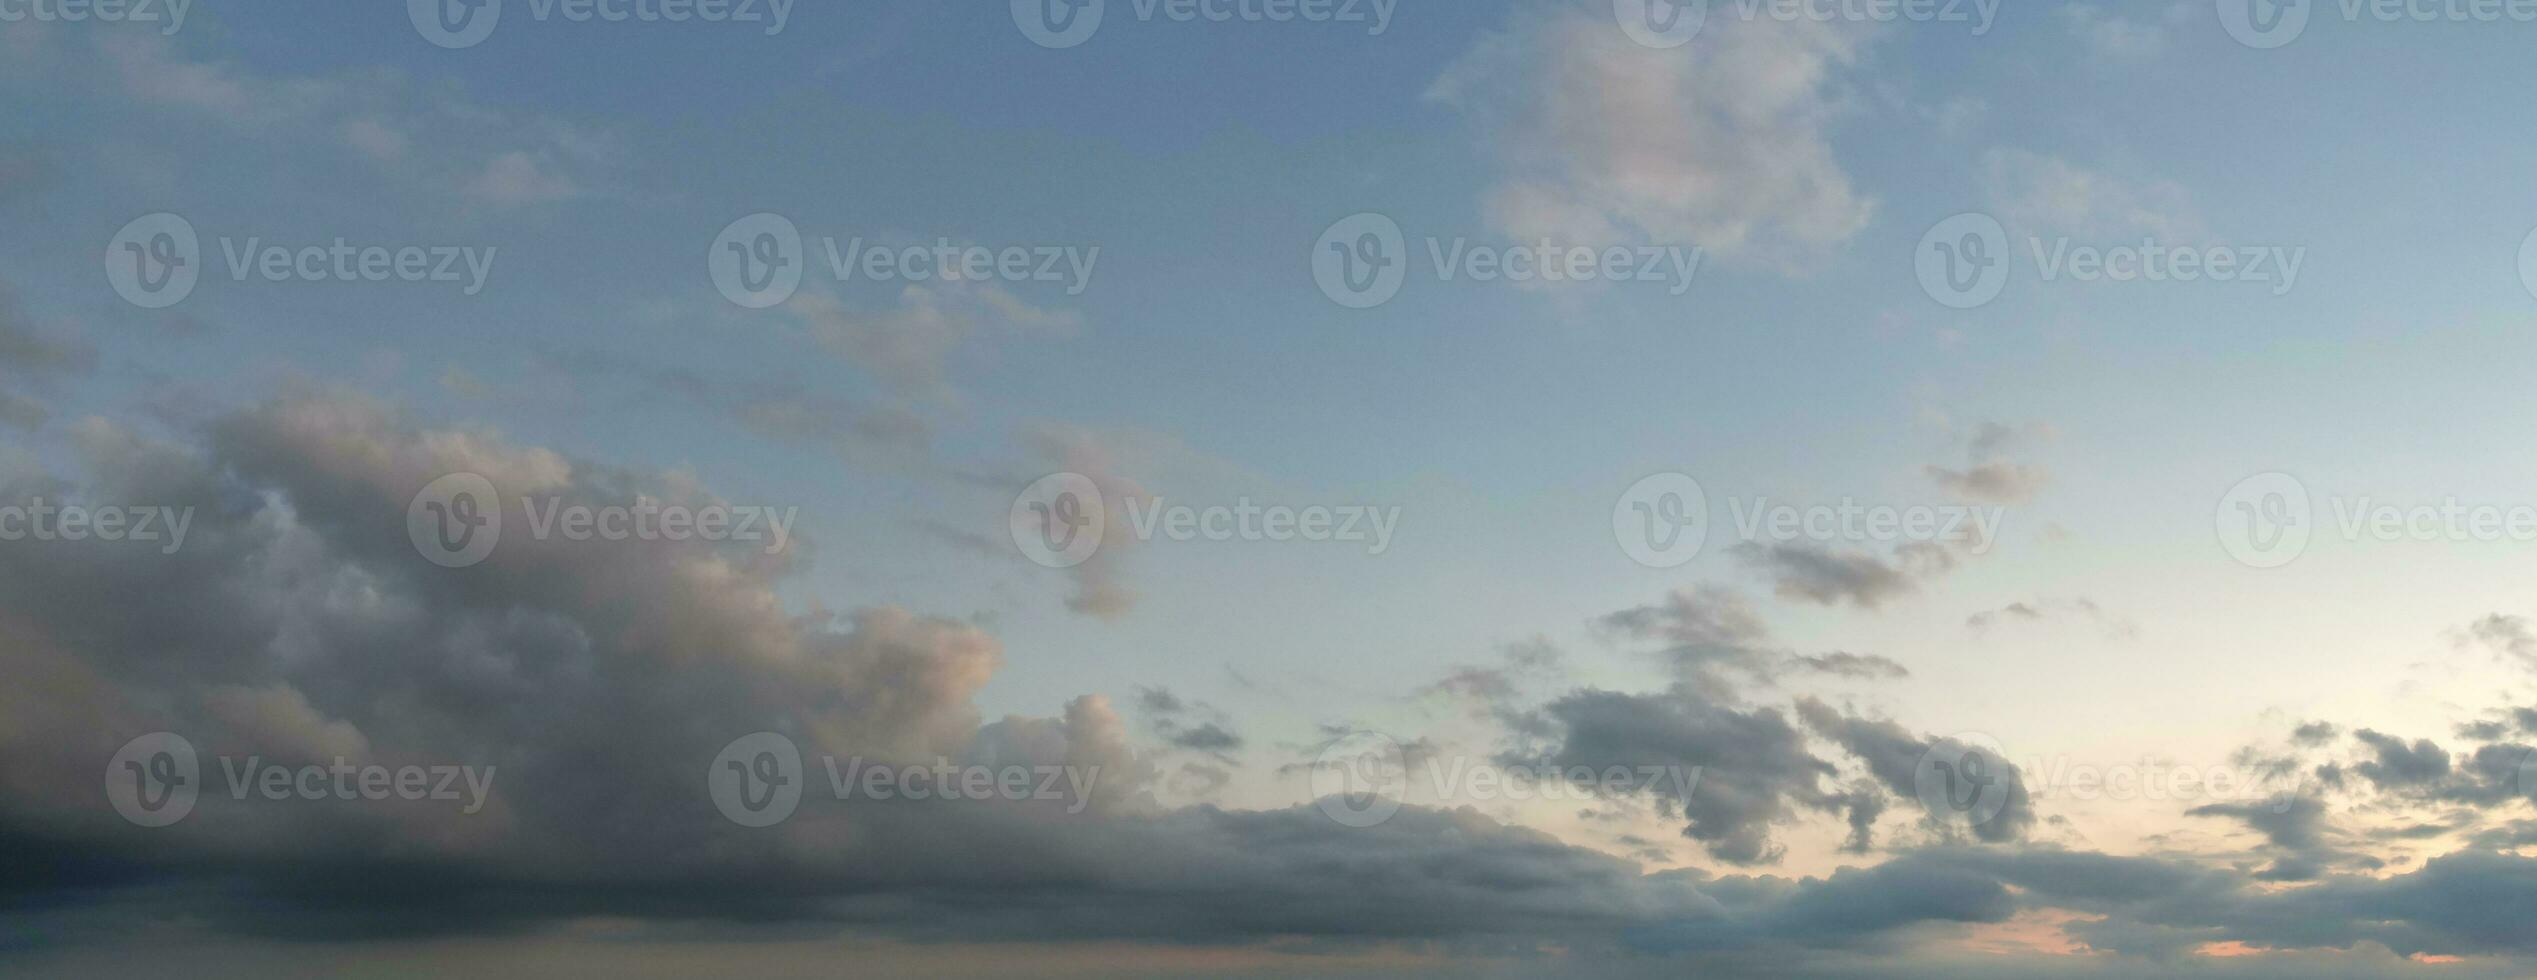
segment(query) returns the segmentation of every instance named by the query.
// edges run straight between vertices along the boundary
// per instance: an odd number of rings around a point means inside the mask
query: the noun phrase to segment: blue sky
[[[108,429],[226,460],[261,407],[312,399],[372,403],[436,454],[457,440],[548,449],[588,472],[800,512],[803,542],[767,589],[791,615],[897,609],[991,632],[1002,660],[968,702],[981,720],[1059,716],[1079,694],[1106,694],[1159,773],[1222,772],[1221,785],[1162,784],[1159,804],[1277,812],[1312,801],[1299,769],[1334,731],[1369,730],[1475,759],[1579,749],[1559,699],[1579,691],[1686,691],[1722,681],[1668,653],[1704,643],[1632,630],[1615,610],[1748,610],[1774,656],[1844,652],[1894,663],[1907,677],[1744,677],[1731,703],[1754,712],[1808,697],[1931,736],[1978,732],[2016,760],[2242,767],[2304,721],[2438,738],[2526,699],[2526,657],[2483,623],[2528,612],[2512,575],[2529,542],[2498,533],[2354,535],[2334,516],[2376,506],[2525,506],[2537,469],[2490,442],[2537,408],[2524,377],[2537,285],[2521,276],[2537,150],[2513,125],[2537,23],[2380,20],[2317,3],[2295,41],[2260,50],[2223,27],[2231,2],[2011,4],[1993,24],[1750,19],[1725,0],[1682,48],[1637,45],[1601,1],[1402,3],[1387,25],[1149,20],[1120,0],[1081,46],[1036,45],[1004,3],[800,5],[785,24],[568,23],[515,0],[481,44],[439,47],[392,4],[199,2],[171,34],[153,25],[0,18],[0,276],[26,333],[75,352],[0,378],[0,391],[40,408],[6,431],[0,474],[112,482],[95,449]],[[1398,514],[1391,542],[1107,540],[1089,565],[1047,569],[1018,554],[1008,516],[1031,481],[1062,471],[1098,484],[1117,535],[1136,501],[1367,508]],[[2156,801],[2044,800],[2037,842],[2219,868],[2275,859],[2255,832]],[[491,258],[481,293],[446,284],[236,280],[222,252],[246,242],[467,248]],[[837,281],[818,254],[825,239],[1095,253],[1084,283]],[[1690,284],[1440,280],[1428,242],[1696,253]],[[1735,507],[1840,505],[1998,514],[1997,541],[1734,540]],[[1651,804],[1606,827],[1503,802],[1421,799],[1669,870],[1749,871]],[[2038,257],[2054,247],[2297,256],[2297,278],[2270,282],[2048,280]],[[1799,797],[1771,823],[1785,875],[1912,860],[1963,841],[1897,805],[1865,857]],[[773,309],[744,309],[719,293],[705,261],[728,226],[764,211],[806,236],[804,286]],[[167,212],[198,232],[202,283],[166,310],[128,303],[101,272],[119,228]],[[1672,568],[1634,561],[1613,525],[1634,483],[1661,472],[1694,478],[1711,504],[1708,546]],[[1407,283],[1371,309],[1335,302],[1312,274],[1324,231],[1368,211],[1404,230]],[[1935,225],[1971,211],[1996,222],[2010,276],[1997,298],[1956,310],[1916,275]],[[2233,557],[2228,519],[2242,480],[2278,471],[2302,489],[2314,540],[2274,568]],[[2329,876],[2402,876],[2525,813],[2498,811],[2434,837],[2381,839]],[[1556,675],[1476,705],[1439,679],[1536,640],[1560,651]],[[2357,836],[2416,817],[2388,798],[2329,795]],[[1185,718],[1143,690],[1205,706],[1235,745],[1193,750]],[[2508,971],[2525,949],[2394,942]],[[1915,948],[1952,951],[2002,939],[1914,935]]]

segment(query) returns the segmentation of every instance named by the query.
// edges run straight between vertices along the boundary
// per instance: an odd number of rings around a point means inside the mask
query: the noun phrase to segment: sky
[[[0,970],[15,975],[757,974],[1255,976],[2524,976],[2537,968],[2537,617],[2513,573],[2537,538],[2537,466],[2490,448],[2537,407],[2523,367],[2537,348],[2537,147],[2518,132],[2537,14],[2503,3],[1748,0],[1016,0],[1006,2],[0,0],[0,690]]]

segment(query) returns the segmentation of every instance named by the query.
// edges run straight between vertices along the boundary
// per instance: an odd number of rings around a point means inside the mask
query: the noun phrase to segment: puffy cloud
[[[1715,18],[1691,45],[1670,51],[1641,47],[1616,28],[1610,5],[1570,1],[1520,9],[1508,24],[1450,66],[1428,91],[1429,98],[1465,112],[1501,161],[1506,175],[1488,192],[1484,208],[1492,224],[1511,238],[1601,244],[1634,242],[1701,246],[1718,255],[1745,255],[1791,266],[1846,240],[1866,225],[1874,210],[1838,163],[1830,135],[1846,100],[1840,75],[1857,61],[1873,33],[1854,23]]]

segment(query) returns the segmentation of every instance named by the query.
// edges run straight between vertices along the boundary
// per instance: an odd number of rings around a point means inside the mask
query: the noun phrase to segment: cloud
[[[1152,726],[1170,748],[1209,754],[1230,762],[1232,754],[1245,746],[1246,740],[1232,729],[1230,719],[1222,712],[1204,703],[1186,701],[1165,688],[1146,688],[1139,692],[1137,703],[1150,720]]]
[[[2091,57],[2108,62],[2138,62],[2153,59],[2165,53],[2180,33],[2195,21],[2199,8],[2179,0],[2148,18],[2136,20],[2113,13],[2091,3],[2076,3],[2061,9],[2064,21],[2073,36]]]
[[[1071,336],[1082,321],[1074,314],[1041,309],[1019,300],[998,284],[952,281],[905,287],[893,307],[875,313],[850,309],[834,295],[815,291],[801,292],[786,307],[802,320],[813,340],[858,368],[874,382],[897,396],[925,403],[952,404],[959,396],[948,380],[951,362],[976,340]]]
[[[2175,244],[2201,235],[2201,221],[2184,187],[2167,181],[2136,181],[2080,166],[2061,158],[2014,148],[1998,148],[1985,153],[1981,167],[1990,207],[2015,230],[2035,236],[2080,236],[2098,240],[2131,239],[2149,235]]]
[[[1848,239],[1866,225],[1875,210],[1838,164],[1829,135],[1846,99],[1838,77],[1857,62],[1871,34],[1854,23],[1714,18],[1693,45],[1667,52],[1641,47],[1616,28],[1609,3],[1558,2],[1525,8],[1444,71],[1427,92],[1428,99],[1461,110],[1480,132],[1505,173],[1482,203],[1491,225],[1511,238],[1593,244],[1643,243],[1702,246],[1712,253],[1792,266]]]
[[[1713,857],[1733,865],[1777,862],[1785,848],[1772,839],[1771,826],[1791,819],[1796,808],[1834,809],[1838,801],[1818,785],[1833,768],[1807,751],[1802,734],[1776,709],[1739,710],[1715,703],[1685,686],[1661,695],[1635,695],[1588,690],[1554,700],[1540,712],[1553,747],[1541,752],[1513,751],[1501,757],[1502,765],[1565,768],[1583,766],[1599,772],[1611,767],[1701,770],[1697,785],[1687,788],[1663,781],[1647,788],[1669,812],[1686,820],[1684,836],[1703,845]]]
[[[0,419],[1,423],[23,429],[36,429],[51,418],[51,410],[34,396],[12,389],[22,387],[46,392],[53,391],[65,379],[90,373],[97,365],[98,355],[94,348],[81,339],[62,337],[34,327],[4,283],[0,283],[0,384]]]
[[[1868,775],[1892,795],[1924,804],[1921,808],[1931,822],[1953,831],[1955,821],[1963,820],[1972,836],[1986,842],[2000,843],[2024,840],[2038,819],[2022,772],[2010,761],[1985,748],[1949,738],[1924,738],[1913,734],[1895,722],[1862,718],[1847,714],[1817,699],[1799,700],[1796,711],[1809,728],[1834,741],[1862,762]],[[1957,757],[1978,753],[1992,770],[2005,774],[2005,788],[1998,810],[1981,823],[1973,823],[1969,813],[1943,812],[1928,808],[1919,786],[1924,760],[1941,751]]]
[[[417,177],[426,190],[486,207],[509,208],[553,203],[594,195],[624,156],[613,138],[550,119],[474,101],[455,91],[422,87],[396,72],[369,72],[319,78],[262,73],[230,62],[189,58],[176,41],[151,34],[97,33],[98,65],[117,90],[136,102],[210,120],[268,146],[292,139],[333,150],[351,149],[392,177]]]
[[[1910,671],[1900,663],[1882,656],[1853,654],[1845,652],[1833,652],[1825,654],[1795,657],[1789,662],[1796,668],[1817,673],[1852,679],[1885,680],[1898,680],[1910,677]]]
[[[2038,426],[2023,431],[1995,422],[1984,422],[1966,441],[1966,465],[1959,470],[1936,465],[1926,467],[1926,474],[1941,487],[1963,498],[1999,504],[2018,504],[2028,502],[2050,482],[2050,473],[2043,468],[2014,462],[2005,458],[2010,451],[2039,437],[2049,437],[2050,429]]]
[[[1837,552],[1824,545],[1809,542],[1763,543],[1748,542],[1733,549],[1735,557],[1770,578],[1779,597],[1830,606],[1845,604],[1874,611],[1895,600],[1918,593],[1921,584],[1953,570],[1955,558],[1943,548],[1923,541],[1898,547],[1893,563],[1861,552]]]
[[[2068,600],[2046,599],[2014,602],[1998,609],[1975,613],[1966,619],[1967,628],[1977,632],[1984,632],[2004,623],[2039,623],[2058,617],[2076,617],[2094,626],[2110,639],[2129,640],[2138,638],[2138,625],[2129,618],[2112,615],[2092,600],[2083,597]]]
[[[587,192],[578,182],[562,173],[556,160],[548,154],[514,150],[495,155],[461,190],[466,196],[482,203],[510,207],[555,203],[581,196]],[[376,144],[363,149],[376,152]]]
[[[196,507],[196,530],[176,555],[57,541],[0,549],[0,671],[0,864],[0,902],[39,927],[13,933],[1,955],[123,942],[135,931],[267,943],[523,937],[601,920],[622,941],[880,936],[918,943],[1116,940],[1144,944],[1543,950],[1755,972],[1909,951],[1936,925],[1998,923],[2053,910],[2073,936],[2128,966],[2222,941],[2282,950],[2347,950],[2371,942],[2408,956],[2536,953],[2518,910],[2537,902],[2537,860],[2463,851],[2386,878],[2324,873],[2297,889],[2176,858],[2096,855],[2020,843],[2035,818],[2020,778],[2003,814],[1957,841],[1814,877],[1658,871],[1467,810],[1409,806],[1375,827],[1341,826],[1312,804],[1254,811],[1157,803],[1167,784],[1200,794],[1222,773],[1181,765],[1168,782],[1106,697],[1087,693],[1049,717],[982,718],[974,703],[1002,663],[1002,643],[976,625],[890,607],[796,614],[776,597],[795,563],[697,541],[570,542],[508,537],[484,564],[456,571],[425,563],[407,539],[405,514],[416,488],[450,470],[481,472],[503,489],[589,503],[711,499],[688,480],[612,467],[474,429],[425,428],[358,396],[302,394],[192,424],[166,442],[97,420],[77,429],[83,496]],[[1814,816],[1848,821],[1860,853],[1887,800],[1910,791],[1919,755],[1960,744],[1802,699],[1794,714],[1683,684],[1646,695],[1587,689],[1549,698],[1502,763],[1699,766],[1695,791],[1655,798],[1716,861],[1758,865],[1783,853],[1780,828]],[[157,730],[186,732],[211,758],[475,765],[498,773],[489,806],[472,817],[426,807],[278,806],[208,792],[185,823],[139,835],[97,800],[97,776],[124,739]],[[1035,804],[960,806],[904,800],[809,805],[781,827],[749,831],[715,813],[699,777],[733,736],[782,731],[811,753],[877,762],[1051,765],[1096,772],[1080,812]],[[1650,643],[1694,677],[1791,666],[1757,621],[1726,595],[1694,592],[1604,618],[1607,632]],[[2364,730],[2380,778],[2411,791],[2444,784],[2429,748]],[[2218,808],[2287,850],[2319,841],[2319,813]],[[1184,716],[1202,706],[1160,688],[1137,695],[1137,709]],[[2449,784],[2480,785],[2498,766],[2478,755],[2446,766]],[[1843,764],[1812,749],[1818,738],[1859,761],[1867,783],[1837,787]],[[1179,729],[1212,739],[1210,718]]]

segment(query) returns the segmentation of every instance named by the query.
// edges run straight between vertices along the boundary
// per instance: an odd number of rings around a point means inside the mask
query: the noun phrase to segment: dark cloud
[[[1794,542],[1769,544],[1747,543],[1733,549],[1738,559],[1768,577],[1780,597],[1830,606],[1845,604],[1872,610],[1918,591],[1922,580],[1930,574],[1927,568],[1916,569],[1910,562],[1893,563],[1869,554],[1837,552],[1821,544]],[[1936,569],[1937,574],[1952,566],[1952,560]]]
[[[1928,820],[1952,832],[1960,822],[1977,839],[1991,843],[2024,840],[2036,821],[2031,795],[2017,766],[1993,751],[1952,738],[1923,738],[1894,722],[1853,717],[1815,698],[1799,700],[1796,710],[1808,727],[1838,744],[1862,762],[1871,779],[1894,795],[1919,803]],[[2003,775],[2004,790],[1995,812],[1981,814],[1932,809],[1921,792],[1924,768],[1931,759],[1961,758],[1969,753],[1980,755],[1990,769]]]
[[[1003,659],[1000,642],[974,624],[891,608],[795,615],[777,597],[799,560],[697,541],[563,542],[522,535],[466,570],[430,566],[407,539],[405,511],[419,488],[448,471],[480,472],[504,490],[592,503],[712,499],[694,487],[465,430],[426,430],[358,397],[301,396],[204,422],[195,437],[166,442],[102,423],[78,433],[87,495],[196,507],[194,534],[173,556],[58,541],[0,550],[0,670],[0,912],[11,919],[0,957],[113,942],[148,930],[297,942],[548,935],[563,923],[609,922],[625,936],[771,939],[846,934],[909,940],[1353,945],[1402,942],[1443,953],[1561,950],[1765,972],[1916,948],[1923,926],[2006,922],[2033,911],[2081,912],[2067,929],[2099,951],[2157,961],[2214,941],[2305,951],[2377,943],[2399,955],[2535,953],[2523,912],[2537,903],[2537,861],[2465,851],[2386,878],[2323,871],[2297,889],[2182,860],[2065,852],[2019,843],[2035,817],[2023,791],[1967,840],[1817,877],[1660,872],[1468,810],[1409,806],[1372,827],[1343,826],[1314,804],[1262,811],[1162,805],[1155,792],[1212,793],[1223,768],[1185,761],[1166,773],[1105,697],[1082,695],[1048,715],[983,719],[974,704]],[[1760,864],[1782,851],[1779,829],[1812,818],[1847,820],[1858,849],[1928,751],[1972,748],[1806,700],[1791,714],[1702,681],[1767,678],[1793,661],[1731,597],[1690,593],[1603,620],[1612,634],[1649,645],[1682,676],[1663,692],[1569,691],[1531,711],[1504,763],[1699,768],[1700,781],[1657,801],[1716,860]],[[98,799],[98,773],[124,739],[159,730],[187,732],[211,757],[466,764],[498,772],[489,806],[471,816],[433,807],[279,806],[209,792],[185,823],[149,832],[124,823]],[[744,830],[715,813],[701,776],[732,737],[781,731],[811,753],[868,761],[1051,765],[1098,773],[1080,807],[814,800],[780,828]],[[2365,729],[2360,783],[2447,794],[2490,788],[2528,750],[2495,743],[2460,758]],[[2287,849],[2316,838],[2308,816],[2218,810]],[[1184,736],[1216,725],[1198,701],[1158,688],[1136,694],[1136,710],[1178,718]],[[1848,761],[1813,749],[1826,742],[1857,761],[1866,781],[1840,786]]]
[[[2040,467],[2017,463],[2003,458],[2011,451],[2039,436],[2049,436],[2050,430],[2038,426],[2023,431],[1995,422],[1984,422],[1966,441],[1967,463],[1961,468],[1930,465],[1924,470],[1931,480],[1946,490],[1964,498],[2000,504],[2027,503],[2050,482],[2050,472]]]
[[[1832,652],[1824,654],[1794,657],[1789,662],[1791,666],[1800,670],[1846,678],[1894,680],[1910,677],[1910,671],[1900,663],[1882,656],[1853,654],[1845,652]]]

